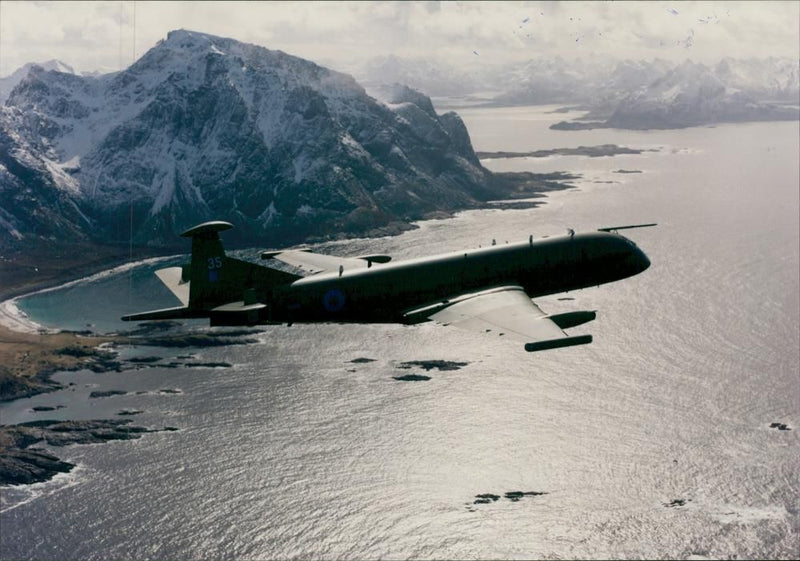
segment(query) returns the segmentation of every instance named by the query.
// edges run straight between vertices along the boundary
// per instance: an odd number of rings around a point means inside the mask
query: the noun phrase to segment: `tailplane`
[[[191,261],[188,265],[157,270],[156,275],[184,305],[178,307],[135,314],[122,317],[123,321],[136,321],[161,319],[210,318],[212,325],[243,325],[269,321],[269,305],[274,287],[294,282],[299,276],[254,264],[227,256],[218,234],[233,227],[230,223],[220,221],[211,221],[196,226],[182,233],[181,237],[190,237],[192,241]]]

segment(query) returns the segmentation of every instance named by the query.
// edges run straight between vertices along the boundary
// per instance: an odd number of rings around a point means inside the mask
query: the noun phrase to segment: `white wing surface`
[[[591,335],[569,336],[562,328],[578,325],[595,318],[595,312],[575,312],[551,316],[543,312],[528,296],[520,286],[509,286],[466,295],[406,314],[409,319],[424,317],[444,325],[449,325],[478,332],[483,332],[524,342],[528,352],[590,343],[592,339]]]
[[[289,250],[285,251],[265,252],[261,254],[261,259],[275,259],[299,268],[310,275],[328,271],[339,271],[341,266],[344,270],[351,270],[371,267],[373,263],[384,263],[390,260],[390,256],[376,255],[371,255],[359,257],[339,257],[322,254],[314,253],[309,250]]]

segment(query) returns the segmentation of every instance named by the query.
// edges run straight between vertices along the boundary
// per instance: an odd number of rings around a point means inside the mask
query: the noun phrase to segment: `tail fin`
[[[233,227],[229,222],[211,221],[196,226],[182,233],[181,237],[190,237],[192,241],[191,263],[186,267],[163,269],[156,273],[159,278],[184,303],[181,307],[129,315],[121,319],[128,321],[153,319],[210,317],[212,325],[239,325],[245,323],[251,324],[268,318],[268,307],[274,287],[292,282],[301,277],[226,256],[218,234]]]
[[[191,259],[189,270],[189,293],[188,308],[193,309],[209,309],[233,300],[239,299],[240,295],[235,296],[229,293],[231,288],[231,269],[226,262],[228,259],[219,237],[218,232],[233,228],[230,223],[221,221],[211,221],[196,226],[185,231],[180,236],[192,238]]]

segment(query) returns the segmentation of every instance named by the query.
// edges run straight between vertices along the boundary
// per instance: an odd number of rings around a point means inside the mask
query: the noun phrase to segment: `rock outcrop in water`
[[[54,421],[47,420],[0,427],[0,485],[18,485],[36,483],[49,480],[56,474],[69,472],[75,465],[63,461],[43,450],[31,446],[41,443],[58,447],[74,444],[92,444],[118,440],[127,440],[140,438],[145,433],[178,430],[172,427],[156,430],[130,425],[130,420]]]

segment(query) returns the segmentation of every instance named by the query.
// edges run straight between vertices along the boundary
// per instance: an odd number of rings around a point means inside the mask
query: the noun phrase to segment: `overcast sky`
[[[437,56],[459,64],[484,64],[558,55],[569,58],[594,54],[636,59],[658,57],[712,63],[725,56],[745,58],[775,56],[800,58],[800,2],[468,2],[145,2],[141,1],[75,2],[36,2],[0,0],[0,76],[5,76],[26,62],[41,62],[56,58],[74,67],[76,71],[114,71],[128,66],[172,30],[182,28],[225,36],[298,55],[346,71],[356,62],[372,56],[392,53],[403,56]]]

